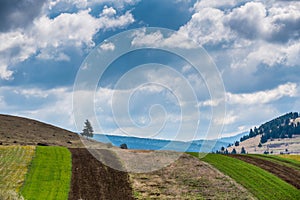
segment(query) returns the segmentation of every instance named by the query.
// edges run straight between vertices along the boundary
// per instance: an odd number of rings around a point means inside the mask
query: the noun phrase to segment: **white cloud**
[[[276,88],[271,90],[262,91],[251,93],[237,94],[227,93],[227,102],[230,104],[254,105],[270,103],[277,100],[285,96],[291,97],[295,97],[297,94],[297,84],[293,83],[285,83],[287,84],[280,85]]]
[[[28,99],[31,98],[35,97],[40,98],[46,98],[48,97],[50,93],[55,93],[56,90],[49,91],[47,92],[43,91],[40,89],[30,88],[32,89],[23,89],[23,88],[21,89],[17,88],[19,89],[15,89],[12,91],[16,94],[24,96]]]
[[[15,115],[27,117],[35,119],[49,123],[72,130],[74,130],[74,121],[72,118],[72,90],[68,88],[43,89],[37,88],[10,87],[9,87],[0,87],[0,96],[4,96],[7,98],[1,98],[0,103],[0,107],[3,113],[9,113]],[[33,105],[29,106],[24,106],[21,102],[21,104],[15,103],[15,101],[12,102],[6,97],[12,95],[10,94],[14,94],[14,98],[18,101],[23,101],[22,99],[26,98],[26,102],[32,102]]]
[[[48,9],[55,9],[62,8],[66,9],[66,10],[71,8],[74,6],[79,9],[84,9],[99,5],[112,4],[119,9],[123,9],[128,5],[132,5],[137,4],[140,0],[97,0],[51,0],[48,7],[50,8]]]
[[[231,68],[236,69],[244,69],[250,72],[254,72],[259,64],[264,64],[271,67],[278,65],[286,66],[291,67],[298,66],[300,59],[298,55],[300,55],[300,40],[292,41],[286,44],[271,43],[267,43],[263,41],[257,43],[255,47],[251,47],[254,49],[231,51],[232,56],[235,60],[231,64]]]
[[[259,91],[251,93],[234,94],[229,92],[226,93],[226,101],[228,104],[235,105],[261,105],[273,102],[283,97],[295,97],[300,94],[298,94],[298,89],[299,91],[297,84],[293,83],[288,83],[280,85],[279,86],[271,90]],[[211,100],[212,99],[200,102],[199,102],[198,106],[203,107],[213,107],[217,106],[221,103],[221,99]]]
[[[102,16],[112,16],[116,15],[117,12],[116,11],[113,7],[109,7],[105,6],[101,14],[99,15]]]
[[[105,30],[125,27],[126,26],[134,22],[133,15],[129,12],[127,12],[123,15],[118,16],[113,12],[113,8],[109,8],[105,7],[103,11],[104,15],[98,18],[92,16],[89,9],[80,11],[77,13],[63,13],[52,19],[44,15],[36,19],[33,23],[33,25],[25,29],[17,29],[17,30],[5,33],[0,33],[0,78],[5,80],[12,79],[13,73],[8,67],[24,61],[38,52],[37,58],[47,60],[52,59],[58,61],[68,61],[71,59],[63,52],[65,48],[70,47],[80,49],[89,48],[94,46],[93,36],[100,30]]]
[[[182,69],[182,73],[186,73],[190,71],[192,68],[192,66],[190,65],[185,65]]]
[[[113,43],[109,42],[110,43],[104,43],[99,47],[103,50],[110,51],[113,51],[115,49],[115,45]]]
[[[10,80],[12,79],[13,71],[7,69],[7,65],[1,64],[0,65],[0,78],[4,80]]]
[[[134,34],[134,39],[133,39],[131,44],[134,46],[146,46],[163,47],[167,47],[174,48],[172,47],[188,49],[195,48],[197,47],[196,42],[189,39],[183,34],[179,32],[173,34],[169,36],[165,36],[159,31],[158,31],[151,33],[146,33],[146,29],[142,30],[136,31]]]
[[[109,29],[122,28],[134,22],[135,21],[133,16],[128,10],[124,15],[118,16],[117,17],[107,16],[106,15],[100,18],[98,22],[99,24],[99,28],[105,29],[105,30]]]
[[[226,125],[233,124],[238,120],[238,116],[234,115],[232,112],[227,114],[226,115],[224,118],[217,118],[213,121],[217,124],[222,125]]]
[[[197,1],[194,6],[194,10],[197,11],[199,11],[203,9],[204,8],[217,8],[228,7],[232,7],[236,5],[238,3],[242,3],[248,1],[242,0],[221,0],[223,1],[215,0],[200,0],[202,1]]]
[[[222,1],[212,0],[203,0],[195,2],[194,9],[194,13],[190,21],[183,25],[179,30],[180,33],[196,41],[200,44],[206,46],[212,45],[222,50],[222,55],[218,55],[212,50],[210,53],[216,59],[221,56],[223,61],[226,56],[227,63],[222,62],[223,67],[232,67],[231,71],[243,67],[248,73],[254,73],[260,64],[265,64],[268,66],[273,66],[279,64],[285,66],[298,66],[299,56],[295,56],[299,54],[300,34],[300,14],[299,10],[300,2],[294,1],[250,1],[226,0]]]
[[[201,45],[208,44],[216,44],[221,42],[225,42],[230,40],[232,36],[229,29],[225,26],[223,22],[225,17],[225,15],[223,11],[215,8],[203,8],[201,11],[194,13],[190,21],[179,29],[179,33],[186,35],[196,41]]]

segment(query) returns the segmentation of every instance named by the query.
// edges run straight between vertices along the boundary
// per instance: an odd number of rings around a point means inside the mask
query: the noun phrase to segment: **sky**
[[[28,117],[78,132],[83,129],[83,119],[89,119],[94,127],[96,133],[183,140],[213,138],[238,134],[280,115],[291,111],[299,112],[300,102],[300,2],[291,0],[251,0],[130,0],[1,0],[0,8],[0,113]],[[88,74],[98,81],[95,88],[87,87],[77,90],[78,79],[87,67],[86,63],[94,57],[90,55],[100,49],[110,52],[116,51],[118,47],[110,38],[123,33],[129,30],[132,45],[146,45],[156,47],[152,49],[143,48],[117,57],[106,69],[101,77],[97,74]],[[212,62],[198,72],[193,65],[172,52],[162,50],[165,46],[172,49],[183,48],[196,58],[203,59],[210,58]],[[207,74],[206,70],[219,76],[223,89],[223,98],[212,98],[216,86]],[[112,54],[107,53],[93,61],[100,69],[105,60]],[[91,102],[92,112],[85,112],[85,102]],[[195,55],[197,47],[201,49],[202,55]],[[223,102],[226,109],[224,113],[219,109]],[[209,132],[211,126],[216,126],[220,129]],[[149,31],[149,27],[157,27],[154,31]],[[170,34],[163,34],[166,29]]]

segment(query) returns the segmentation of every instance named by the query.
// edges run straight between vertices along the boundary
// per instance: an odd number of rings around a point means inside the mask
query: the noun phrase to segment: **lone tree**
[[[88,137],[92,138],[93,136],[93,132],[94,132],[90,122],[88,121],[90,120],[86,120],[84,123],[84,128],[81,134],[81,135],[87,137],[88,139]]]

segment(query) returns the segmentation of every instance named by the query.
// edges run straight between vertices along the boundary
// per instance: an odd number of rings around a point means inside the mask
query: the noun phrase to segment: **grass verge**
[[[200,159],[212,165],[225,174],[229,176],[249,190],[253,195],[259,199],[279,199],[283,200],[300,199],[300,191],[274,175],[260,168],[237,159],[217,154],[208,154],[208,155]],[[198,157],[198,153],[189,153],[192,155]]]
[[[41,199],[45,200],[49,199],[64,200],[68,199],[68,194],[70,189],[71,173],[71,154],[67,148],[61,147],[46,147],[38,146],[36,149],[36,153],[34,159],[33,159],[28,173],[25,180],[25,183],[22,188],[21,193],[25,199],[35,200],[39,200]]]

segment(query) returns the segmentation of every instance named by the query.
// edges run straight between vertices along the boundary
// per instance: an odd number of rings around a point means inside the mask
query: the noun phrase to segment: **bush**
[[[262,146],[262,144],[260,142],[258,146],[260,149]]]
[[[127,144],[124,143],[120,145],[120,148],[123,149],[128,149]]]

